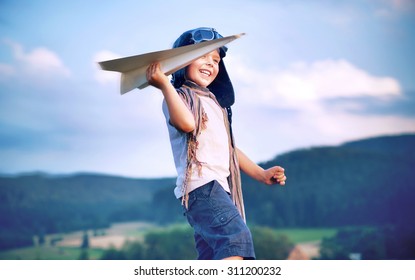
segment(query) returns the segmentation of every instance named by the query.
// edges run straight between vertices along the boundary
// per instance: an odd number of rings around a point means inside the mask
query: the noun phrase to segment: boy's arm
[[[265,170],[261,167],[255,163],[244,154],[240,149],[236,148],[236,151],[238,156],[240,169],[249,176],[258,181],[264,183],[268,185],[275,184],[285,185],[286,177],[283,168],[279,166],[275,166]]]
[[[147,72],[147,79],[149,84],[161,90],[166,102],[168,109],[170,117],[170,122],[174,127],[183,132],[187,133],[193,131],[195,128],[195,121],[192,113],[183,100],[181,99],[176,90],[170,82],[165,74],[161,71],[159,63],[153,63],[148,67]]]

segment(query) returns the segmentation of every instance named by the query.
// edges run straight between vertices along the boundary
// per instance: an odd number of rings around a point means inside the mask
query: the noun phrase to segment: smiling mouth
[[[206,75],[207,76],[211,76],[211,72],[207,70],[202,69],[201,68],[200,73]]]

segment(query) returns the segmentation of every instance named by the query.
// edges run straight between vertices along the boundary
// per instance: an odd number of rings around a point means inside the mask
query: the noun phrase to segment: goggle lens
[[[215,29],[211,28],[198,28],[200,29],[196,29],[191,32],[192,38],[194,42],[195,43],[199,43],[203,41],[209,41],[215,39],[222,38],[222,37]]]

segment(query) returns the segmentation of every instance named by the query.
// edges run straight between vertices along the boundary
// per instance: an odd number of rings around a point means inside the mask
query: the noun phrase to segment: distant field
[[[62,238],[62,241],[56,242],[55,246],[34,246],[4,251],[0,251],[0,260],[75,260],[80,259],[82,252],[81,245],[83,236],[83,232],[71,232],[73,233],[61,234],[55,234],[47,236],[52,239],[58,237]],[[128,240],[142,240],[143,236],[148,230],[158,228],[153,225],[147,223],[137,222],[129,222],[115,224],[109,228],[104,230],[105,235],[97,236],[90,235],[89,242],[89,248],[87,249],[88,259],[100,259],[105,249],[112,247],[119,248]]]
[[[62,242],[57,243],[55,246],[49,246],[29,247],[5,251],[0,251],[0,259],[5,260],[73,260],[80,259],[83,250],[79,248],[81,243],[82,236],[82,232],[57,235],[63,238]],[[166,228],[138,222],[136,223],[124,223],[116,224],[106,230],[105,236],[89,237],[90,248],[86,250],[88,259],[99,259],[106,248],[115,247],[120,248],[125,240],[142,240],[145,233],[151,230],[161,231]],[[312,241],[318,241],[325,237],[330,237],[336,234],[337,229],[333,228],[320,228],[300,229],[280,229],[274,230],[275,234],[285,234],[293,242],[297,244],[302,243],[306,243]],[[174,227],[188,227],[187,223],[186,224],[174,225]]]
[[[338,229],[334,228],[309,228],[305,229],[301,228],[295,229],[280,229],[274,230],[276,234],[283,234],[287,235],[292,242],[297,243],[301,243],[313,241],[321,240],[324,238],[330,237],[334,236],[337,232]]]
[[[37,248],[33,247],[28,247],[1,252],[0,253],[0,259],[5,260],[76,260],[80,258],[82,250],[80,248],[62,247],[41,247]],[[104,249],[87,249],[88,259],[100,259]]]

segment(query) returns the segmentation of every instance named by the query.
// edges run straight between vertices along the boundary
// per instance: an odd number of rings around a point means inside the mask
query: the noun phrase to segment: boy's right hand
[[[161,90],[170,84],[170,83],[167,76],[161,71],[159,62],[155,62],[155,63],[150,64],[146,72],[146,77],[149,84]]]

